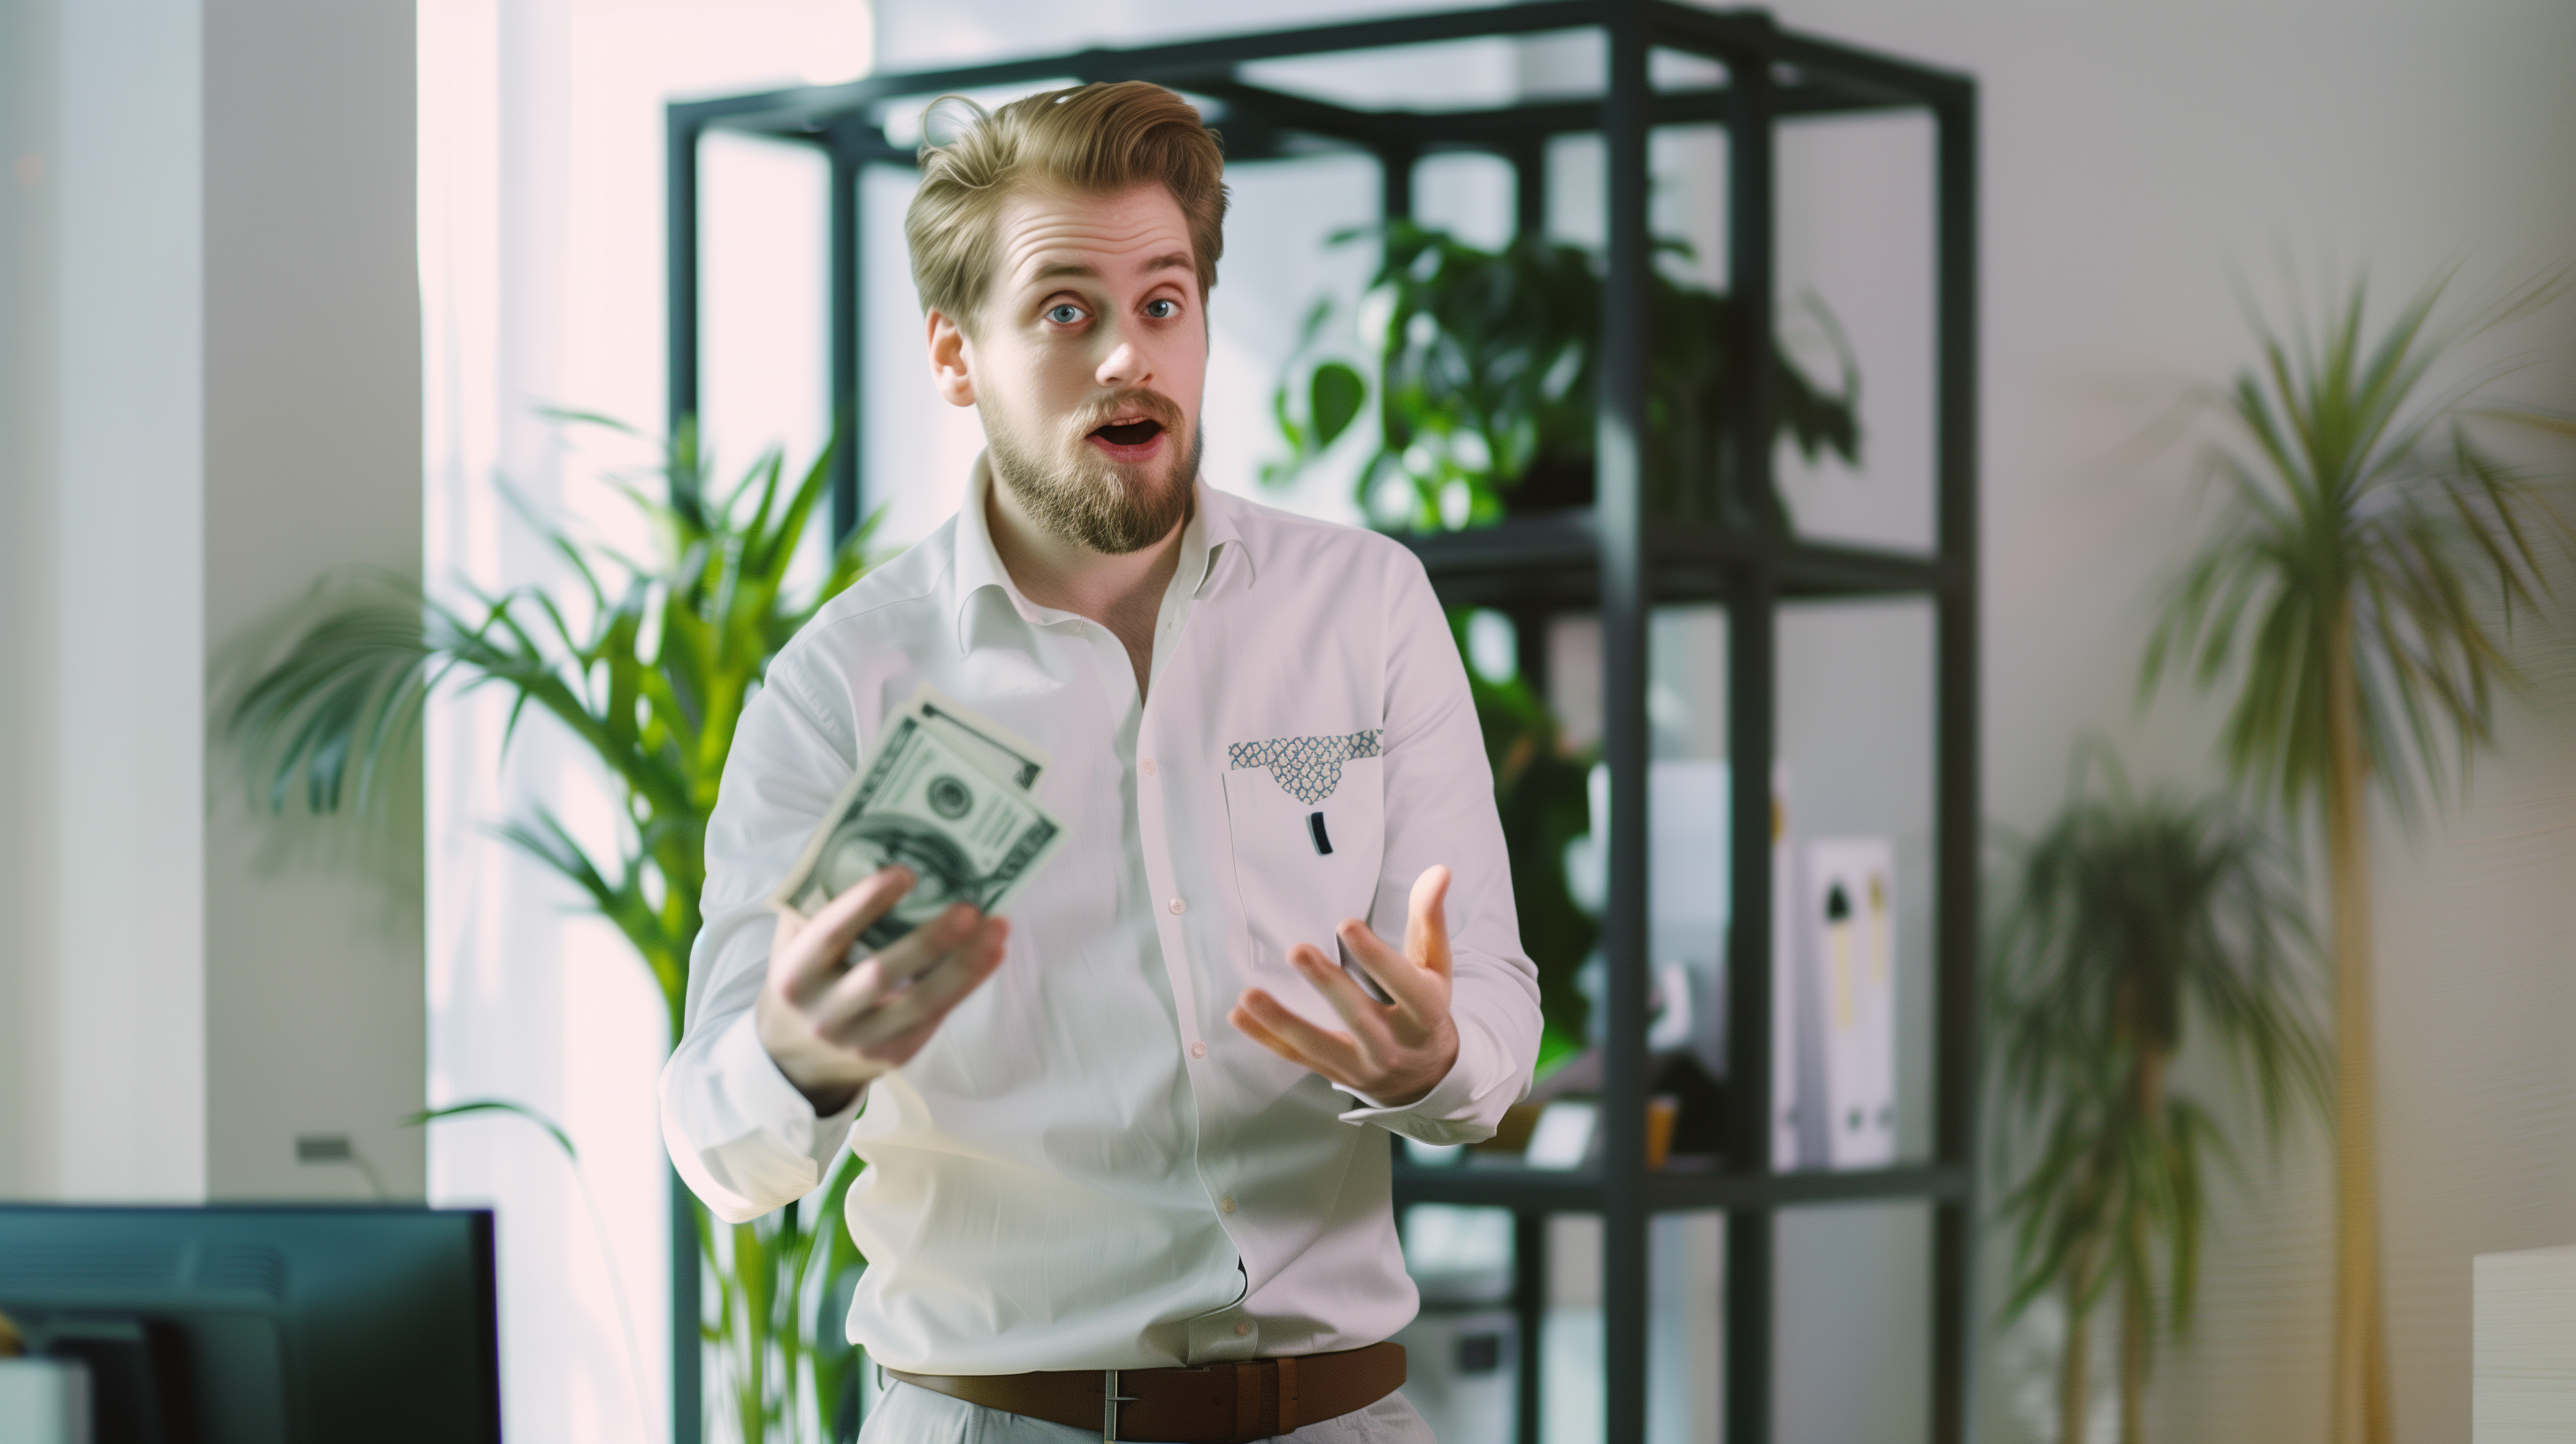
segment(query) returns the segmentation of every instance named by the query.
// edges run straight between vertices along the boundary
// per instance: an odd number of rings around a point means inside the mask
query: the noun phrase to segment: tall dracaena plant
[[[2296,304],[2284,330],[2252,316],[2260,360],[2222,393],[2230,438],[2205,452],[2204,466],[2224,497],[2224,513],[2168,600],[2143,662],[2143,689],[2177,673],[2233,696],[2222,740],[2233,774],[2323,829],[2331,895],[2336,1064],[2337,1213],[2331,1416],[2334,1444],[2386,1444],[2390,1423],[2376,1176],[2368,791],[2375,781],[2403,817],[2419,781],[2438,786],[2491,738],[2496,688],[2517,679],[2504,628],[2545,599],[2549,566],[2565,555],[2570,532],[2546,493],[2480,442],[2472,423],[2516,413],[2472,405],[2492,373],[2440,386],[2435,370],[2468,336],[2535,311],[2565,290],[2557,276],[2529,284],[2460,324],[2433,323],[2449,274],[2428,283],[2374,333],[2366,319],[2366,285],[2357,283],[2313,317]]]
[[[222,734],[273,811],[298,802],[319,813],[365,802],[386,760],[413,737],[426,699],[438,688],[500,687],[511,696],[510,734],[529,708],[550,716],[596,757],[623,805],[623,826],[605,854],[586,844],[541,805],[500,827],[503,836],[572,884],[627,939],[660,988],[674,1041],[682,1026],[690,955],[701,926],[705,831],[737,723],[772,659],[819,607],[862,574],[866,527],[833,547],[818,582],[793,585],[796,558],[828,487],[828,452],[797,480],[773,450],[729,488],[713,488],[691,427],[669,443],[656,485],[617,483],[657,537],[658,557],[631,559],[532,513],[527,519],[569,568],[562,594],[524,585],[452,605],[397,577],[357,574],[333,579],[280,630],[288,639],[220,708]],[[791,1422],[802,1398],[838,1408],[856,1364],[831,1329],[809,1327],[808,1312],[859,1259],[837,1215],[858,1164],[845,1156],[817,1216],[803,1219],[794,1205],[764,1221],[719,1229],[701,1206],[696,1229],[719,1295],[705,1338],[725,1362],[741,1439],[812,1436]],[[565,414],[560,419],[627,429],[603,418]]]
[[[2249,1087],[2273,1138],[2300,1108],[2324,1102],[2324,1049],[2309,1018],[2309,936],[2295,879],[2259,830],[2222,804],[2134,793],[2106,752],[2100,792],[2077,791],[2057,817],[2022,850],[1997,922],[1991,974],[1994,1058],[2006,1126],[2001,1135],[2014,1174],[2002,1207],[2015,1232],[2012,1315],[2052,1292],[2064,1300],[2068,1325],[2059,1378],[2060,1444],[2082,1444],[2089,1414],[2092,1318],[2105,1301],[2117,1309],[2120,1444],[2141,1441],[2143,1394],[2157,1344],[2189,1324],[2198,1282],[2210,1161],[2236,1157],[2210,1110],[2169,1082],[2174,1059],[2194,1033]]]

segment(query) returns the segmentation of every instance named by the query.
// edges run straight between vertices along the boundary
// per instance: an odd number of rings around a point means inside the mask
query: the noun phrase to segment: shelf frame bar
[[[1727,1423],[1738,1444],[1770,1438],[1775,1210],[1849,1198],[1922,1198],[1934,1206],[1932,1401],[1935,1444],[1965,1444],[1974,1335],[1977,764],[1977,110],[1972,78],[1775,27],[1764,11],[1707,11],[1671,0],[1546,1],[867,77],[849,83],[673,103],[666,108],[668,417],[674,435],[700,412],[699,141],[714,128],[821,146],[832,161],[830,393],[835,419],[831,520],[836,540],[862,519],[864,286],[860,207],[865,168],[913,159],[886,141],[871,108],[907,96],[1047,80],[1153,79],[1239,107],[1235,160],[1291,159],[1282,131],[1354,145],[1380,159],[1386,217],[1410,216],[1413,161],[1441,150],[1489,151],[1516,165],[1522,232],[1544,229],[1545,144],[1555,134],[1599,132],[1609,161],[1597,511],[1563,530],[1469,543],[1420,538],[1416,547],[1452,581],[1513,572],[1525,588],[1514,620],[1536,626],[1558,593],[1595,600],[1604,621],[1604,751],[1611,773],[1607,1037],[1603,1172],[1465,1185],[1456,1202],[1494,1201],[1517,1210],[1515,1308],[1522,1314],[1521,1438],[1536,1438],[1549,1213],[1602,1213],[1607,1439],[1630,1444],[1645,1433],[1648,1219],[1653,1212],[1714,1207],[1728,1210]],[[1928,594],[1936,614],[1936,1160],[1853,1175],[1770,1173],[1770,794],[1777,601],[1804,592]],[[1887,108],[1926,108],[1936,120],[1936,552],[1928,557],[1807,542],[1778,533],[1770,509],[1773,128],[1781,117]],[[1715,598],[1728,604],[1733,930],[1728,941],[1733,1094],[1727,1134],[1737,1171],[1719,1175],[1651,1174],[1644,1168],[1646,972],[1646,624],[1656,601]],[[1753,377],[1743,398],[1725,526],[1687,535],[1647,527],[1643,470],[1648,354],[1646,142],[1654,128],[1715,123],[1729,132],[1730,283]],[[1604,98],[1441,114],[1359,110],[1243,82],[1238,67],[1259,60],[1587,29],[1604,33],[1611,57]],[[673,1439],[698,1444],[697,1249],[685,1189],[673,1175]],[[1645,60],[1654,45],[1710,56],[1728,65],[1728,86],[1655,93]],[[1450,1190],[1424,1170],[1398,1168],[1398,1201],[1433,1201]]]
[[[1979,870],[1982,821],[1979,554],[1979,149],[1977,99],[1972,87],[1960,86],[1935,103],[1936,545],[1952,584],[1936,594],[1935,843],[1936,1157],[1969,1183],[1961,1195],[1935,1203],[1930,1326],[1933,1444],[1965,1444],[1974,1434],[1972,1375],[1978,1326],[1975,1272],[1979,993],[1977,983]]]
[[[1857,1202],[1966,1200],[1971,1194],[1971,1170],[1930,1161],[1862,1170],[1806,1170],[1784,1173],[1653,1171],[1646,1176],[1648,1211],[1662,1213],[1720,1210],[1777,1210]],[[1428,1168],[1399,1164],[1393,1174],[1398,1207],[1426,1203],[1500,1207],[1539,1213],[1593,1213],[1603,1180],[1599,1173],[1447,1166]]]
[[[1603,107],[1606,212],[1595,456],[1604,695],[1602,748],[1610,779],[1608,884],[1602,940],[1606,977],[1602,1214],[1604,1437],[1613,1444],[1642,1444],[1646,1427],[1650,1240],[1645,1158],[1648,985],[1648,625],[1653,601],[1645,547],[1645,473],[1653,321],[1648,283],[1652,258],[1648,231],[1652,86],[1648,74],[1652,37],[1645,0],[1608,0],[1599,7],[1609,35]]]
[[[666,181],[666,435],[676,441],[685,426],[693,429],[699,408],[700,350],[699,143],[705,127],[703,119],[674,105],[666,111],[665,161]],[[669,1350],[671,1427],[674,1444],[700,1444],[703,1431],[701,1256],[693,1193],[674,1167],[668,1177]]]
[[[1550,1272],[1550,1216],[1546,1212],[1524,1209],[1514,1212],[1514,1290],[1512,1304],[1516,1320],[1516,1444],[1543,1444],[1543,1340],[1547,1313]]]
[[[830,172],[827,196],[829,341],[828,388],[832,452],[829,461],[829,537],[836,547],[858,529],[864,517],[861,481],[865,440],[864,373],[865,291],[863,267],[865,146],[867,138],[855,124],[835,124],[828,149]]]
[[[1606,29],[1622,14],[1636,14],[1656,31],[1655,43],[1721,58],[1725,50],[1752,51],[1831,79],[1818,98],[1841,94],[1855,107],[1928,105],[1953,98],[1974,84],[1967,77],[1860,47],[1777,30],[1760,10],[1710,11],[1670,0],[1543,0],[1533,3],[1436,12],[1134,47],[1100,48],[972,65],[878,74],[831,86],[789,88],[672,104],[699,123],[782,134],[823,129],[828,119],[900,98],[1050,80],[1152,79],[1185,90],[1259,61],[1467,40]],[[1379,111],[1394,125],[1425,113]]]
[[[1773,1161],[1773,888],[1776,649],[1775,599],[1779,581],[1766,556],[1780,541],[1772,521],[1776,195],[1771,66],[1767,48],[1728,47],[1722,52],[1734,104],[1727,123],[1728,283],[1735,330],[1728,347],[1740,378],[1728,443],[1726,511],[1735,529],[1768,544],[1730,570],[1726,648],[1730,863],[1728,1153],[1731,1166],[1748,1175],[1769,1175]],[[1768,1208],[1735,1208],[1726,1213],[1724,1420],[1728,1439],[1768,1441],[1772,1436],[1775,1375],[1776,1217]]]

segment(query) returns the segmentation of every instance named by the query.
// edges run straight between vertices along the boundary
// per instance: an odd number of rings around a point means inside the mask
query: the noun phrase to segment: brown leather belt
[[[1267,1358],[1193,1368],[1035,1372],[1012,1375],[936,1376],[885,1370],[894,1379],[984,1407],[1082,1429],[1101,1428],[1103,1440],[1150,1444],[1250,1444],[1370,1406],[1405,1383],[1404,1349],[1384,1341],[1361,1349],[1296,1357]]]

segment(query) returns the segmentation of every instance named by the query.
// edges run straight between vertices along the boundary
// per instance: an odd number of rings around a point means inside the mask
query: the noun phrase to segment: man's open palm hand
[[[1274,1053],[1378,1104],[1395,1108],[1418,1102],[1450,1071],[1459,1049],[1450,1011],[1452,958],[1444,911],[1450,873],[1436,865],[1420,875],[1410,894],[1404,948],[1398,952],[1357,919],[1344,920],[1337,931],[1343,945],[1392,1002],[1381,1004],[1320,949],[1304,943],[1291,949],[1288,961],[1325,997],[1350,1031],[1330,1031],[1298,1017],[1262,988],[1247,989],[1228,1016],[1233,1026]]]

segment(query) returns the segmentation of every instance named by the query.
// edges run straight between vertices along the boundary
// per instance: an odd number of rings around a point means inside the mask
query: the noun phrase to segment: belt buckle
[[[1104,1369],[1103,1401],[1103,1444],[1118,1444],[1117,1428],[1119,1405],[1125,1402],[1135,1402],[1135,1396],[1120,1395],[1118,1385],[1119,1369]]]

